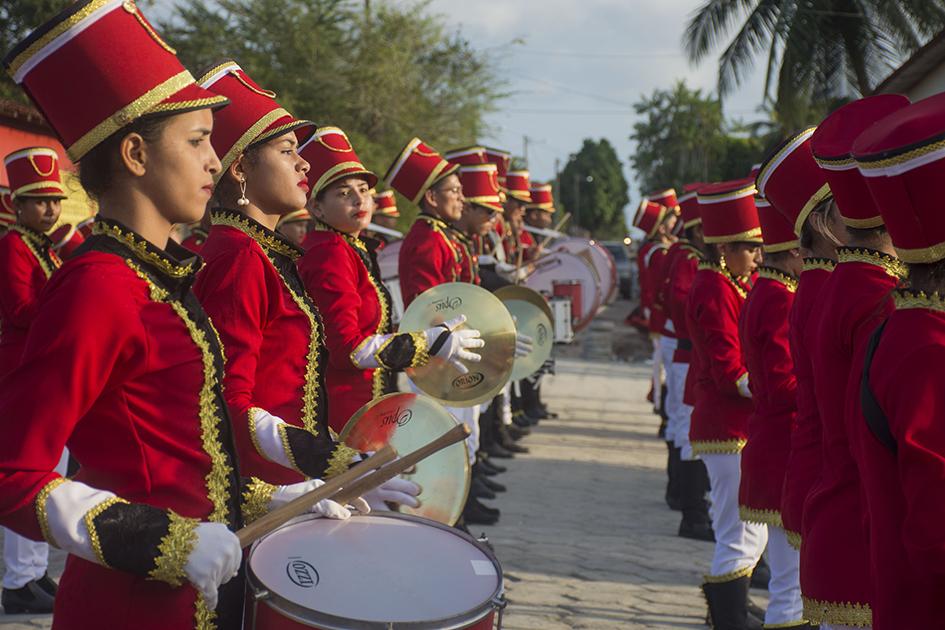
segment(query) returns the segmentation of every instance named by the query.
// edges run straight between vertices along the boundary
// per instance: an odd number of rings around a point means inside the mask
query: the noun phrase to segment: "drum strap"
[[[871,432],[882,445],[895,454],[897,450],[897,443],[890,429],[888,419],[879,404],[869,385],[869,374],[875,352],[880,341],[886,322],[883,322],[871,336],[868,345],[860,385],[860,403],[867,424]]]

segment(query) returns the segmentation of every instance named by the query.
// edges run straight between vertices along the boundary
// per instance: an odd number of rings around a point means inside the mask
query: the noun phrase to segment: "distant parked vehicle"
[[[633,276],[635,272],[635,266],[630,258],[627,247],[623,242],[617,241],[602,241],[601,243],[612,255],[616,263],[620,292],[621,296],[626,299],[632,299]]]

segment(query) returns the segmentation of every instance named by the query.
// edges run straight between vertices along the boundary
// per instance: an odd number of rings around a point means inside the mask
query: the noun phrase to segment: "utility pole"
[[[531,140],[527,135],[523,135],[523,157],[526,169],[528,166],[529,145]]]
[[[575,203],[574,220],[572,225],[576,228],[580,226],[580,198],[581,194],[580,185],[581,176],[575,172],[573,176],[573,181],[575,193]]]

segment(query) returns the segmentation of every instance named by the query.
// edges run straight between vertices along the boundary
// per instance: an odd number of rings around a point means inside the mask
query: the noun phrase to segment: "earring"
[[[246,195],[246,181],[245,177],[241,176],[239,181],[241,197],[237,201],[237,205],[241,206],[241,207],[249,205],[249,201]]]

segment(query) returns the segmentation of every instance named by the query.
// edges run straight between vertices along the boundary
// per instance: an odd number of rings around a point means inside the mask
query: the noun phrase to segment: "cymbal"
[[[543,311],[550,321],[554,321],[553,313],[547,300],[541,293],[523,285],[507,285],[495,290],[494,295],[502,301],[505,302],[512,299],[526,301],[532,303]]]
[[[514,316],[517,332],[531,337],[533,346],[531,351],[527,355],[515,358],[510,379],[516,381],[531,375],[538,371],[551,355],[554,339],[553,325],[545,313],[531,302],[520,300],[509,300],[504,302],[509,311]]]
[[[361,452],[377,451],[385,445],[392,444],[399,453],[410,453],[456,426],[458,422],[443,406],[426,396],[412,393],[394,393],[375,399],[356,412],[345,426],[339,438],[347,445]],[[452,526],[462,513],[470,486],[471,472],[465,444],[461,442],[452,445],[419,462],[411,473],[401,476],[420,485],[422,490],[418,498],[422,504],[416,508],[400,506],[398,511],[431,519]]]
[[[414,299],[404,313],[399,326],[400,332],[425,330],[464,314],[468,319],[462,327],[479,330],[486,346],[473,350],[483,357],[479,363],[462,362],[470,372],[463,376],[454,366],[436,357],[431,357],[427,365],[405,370],[411,380],[421,391],[448,406],[469,407],[491,400],[507,383],[512,370],[515,344],[515,325],[509,312],[500,300],[488,291],[470,283],[447,283],[429,289]]]

